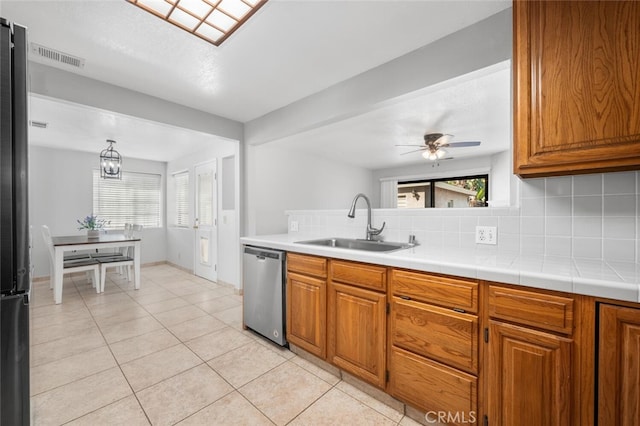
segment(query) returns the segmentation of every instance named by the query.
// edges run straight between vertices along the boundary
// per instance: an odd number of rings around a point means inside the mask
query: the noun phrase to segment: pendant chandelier
[[[100,153],[100,177],[106,179],[122,179],[122,156],[112,147],[117,141],[107,139],[109,146]]]

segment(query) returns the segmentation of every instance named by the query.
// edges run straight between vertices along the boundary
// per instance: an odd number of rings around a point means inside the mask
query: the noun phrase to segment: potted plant
[[[78,219],[77,222],[80,225],[78,229],[80,230],[85,229],[87,230],[87,236],[90,238],[98,238],[101,229],[111,222],[104,219],[98,219],[97,216],[92,214],[93,215],[86,216],[82,221]]]

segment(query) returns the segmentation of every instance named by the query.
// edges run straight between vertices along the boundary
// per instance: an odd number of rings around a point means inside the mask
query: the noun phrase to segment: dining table
[[[133,247],[133,252],[130,256],[134,261],[134,289],[138,290],[140,287],[140,249],[141,239],[134,236],[130,237],[123,234],[101,234],[97,237],[90,237],[86,235],[53,236],[52,241],[54,249],[54,276],[53,280],[54,300],[56,304],[60,304],[62,300],[64,257],[65,252],[70,252],[80,250],[85,250],[112,249],[126,247]]]

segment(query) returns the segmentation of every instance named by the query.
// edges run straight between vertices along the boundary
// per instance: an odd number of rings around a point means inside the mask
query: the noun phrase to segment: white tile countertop
[[[524,256],[517,253],[498,253],[482,250],[435,248],[426,245],[384,253],[302,244],[296,242],[324,237],[295,234],[280,234],[246,237],[241,238],[241,244],[328,257],[451,275],[525,286],[634,302],[640,302],[640,269],[637,263],[605,261],[564,257],[538,256]]]

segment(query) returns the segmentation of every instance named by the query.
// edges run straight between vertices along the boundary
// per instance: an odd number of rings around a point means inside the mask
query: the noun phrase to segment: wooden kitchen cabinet
[[[492,425],[564,425],[573,424],[574,384],[572,378],[575,358],[574,353],[574,298],[562,295],[536,291],[529,291],[493,285],[488,285],[488,325],[486,335],[488,372],[486,381],[488,422]]]
[[[548,176],[623,170],[640,169],[640,47],[640,1],[513,1],[514,31],[514,172],[523,177]]]
[[[396,269],[392,269],[389,276],[390,298],[389,333],[389,393],[425,412],[446,412],[454,414],[454,420],[462,424],[478,417],[479,330],[478,305],[478,283],[474,280]]]
[[[640,418],[640,309],[606,304],[599,304],[599,335],[597,404],[598,404],[597,418],[599,426],[626,426],[637,425]]]
[[[289,253],[287,259],[287,337],[290,342],[425,413],[449,413],[449,424],[532,425],[635,425],[640,414],[640,305],[593,297],[349,261]]]
[[[490,321],[489,341],[488,414],[489,424],[506,426],[515,425],[525,426],[550,425],[562,426],[571,424],[571,339],[510,324]]]
[[[478,382],[477,377],[447,366],[443,364],[402,349],[395,347],[390,351],[390,370],[389,393],[398,398],[426,412],[440,413],[444,412],[451,413],[457,424],[478,424],[476,400],[477,402]]]
[[[286,309],[287,341],[321,358],[326,360],[326,290],[327,260],[319,257],[289,253],[287,257],[287,294]]]
[[[378,266],[345,261],[331,260],[328,287],[327,315],[328,325],[328,361],[348,372],[377,387],[384,388],[386,384],[386,313],[387,307],[386,284],[386,268]]]

